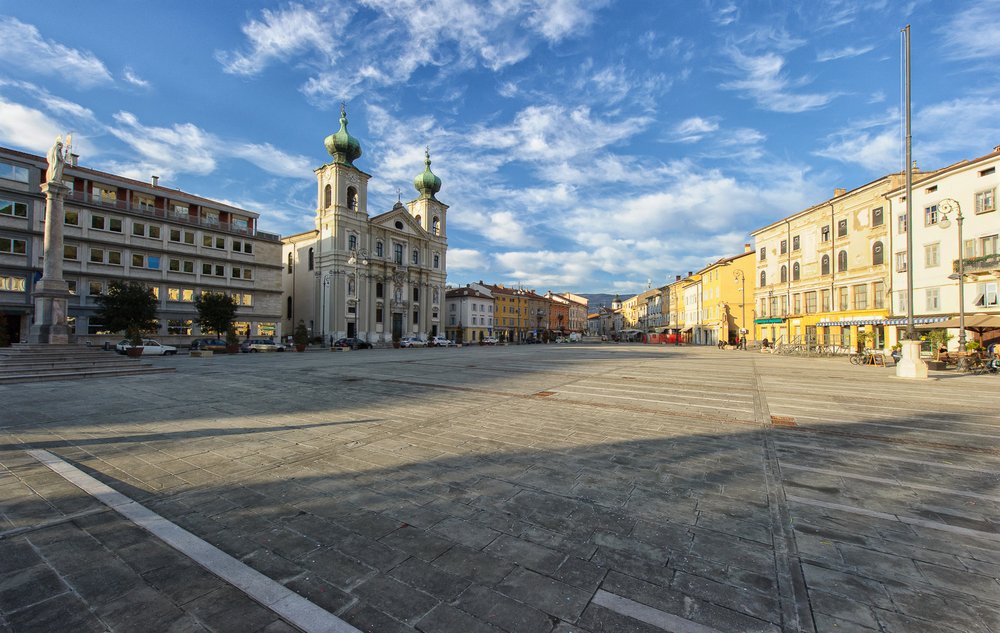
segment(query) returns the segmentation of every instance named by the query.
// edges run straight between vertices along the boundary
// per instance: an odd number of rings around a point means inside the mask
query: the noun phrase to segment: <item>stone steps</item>
[[[156,367],[150,363],[97,348],[78,345],[58,345],[16,344],[7,348],[0,348],[0,384],[139,375],[173,372],[174,367]]]

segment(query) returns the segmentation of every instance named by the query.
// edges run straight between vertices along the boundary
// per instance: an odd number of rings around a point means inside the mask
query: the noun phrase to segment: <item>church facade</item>
[[[332,161],[316,169],[317,201],[314,230],[282,238],[284,308],[283,331],[289,334],[301,320],[314,340],[321,339],[328,343],[341,337],[358,338],[373,344],[382,344],[413,335],[426,340],[430,336],[443,335],[447,252],[447,206],[434,197],[441,187],[441,180],[431,172],[428,151],[424,170],[414,181],[417,197],[405,204],[398,202],[387,212],[369,215],[366,185],[371,177],[353,164],[363,154],[359,142],[348,133],[346,113],[342,107],[339,131],[324,140]]]

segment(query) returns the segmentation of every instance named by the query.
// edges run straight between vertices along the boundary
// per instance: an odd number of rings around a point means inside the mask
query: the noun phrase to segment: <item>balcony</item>
[[[964,258],[964,272],[967,274],[985,274],[992,273],[1000,278],[1000,254],[992,254],[979,257],[969,258]],[[957,273],[959,269],[959,264],[960,260],[953,260],[953,272]]]

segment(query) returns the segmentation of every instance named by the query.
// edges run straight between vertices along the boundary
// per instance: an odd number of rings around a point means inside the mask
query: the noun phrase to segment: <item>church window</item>
[[[434,235],[440,235],[440,222],[439,218],[435,216],[432,220],[431,227],[431,233]]]
[[[780,271],[780,282],[785,283],[788,279],[788,275],[787,266],[783,265],[782,264]]]
[[[293,255],[290,251],[287,256],[287,273],[291,274],[293,271]]]
[[[376,291],[376,298],[383,298],[384,294],[384,287],[382,282],[378,282],[375,289]]]
[[[847,253],[844,249],[838,253],[838,272],[846,272],[848,265],[848,258]]]
[[[419,250],[417,249],[413,249],[412,254],[411,261],[412,259],[412,264],[416,265],[419,264]]]
[[[433,266],[435,269],[439,268],[440,264],[440,256],[436,253],[433,257]]]
[[[396,264],[403,264],[403,244],[394,244],[394,260]]]
[[[314,249],[309,247],[308,254],[308,270],[314,270],[314,263],[315,265],[314,256]]]
[[[376,244],[376,256],[380,258],[384,256],[384,245],[382,241],[378,241]]]
[[[348,250],[353,251],[357,250],[357,236],[352,234],[348,239]]]
[[[331,185],[327,184],[324,189],[324,208],[330,208],[332,201],[332,189]]]

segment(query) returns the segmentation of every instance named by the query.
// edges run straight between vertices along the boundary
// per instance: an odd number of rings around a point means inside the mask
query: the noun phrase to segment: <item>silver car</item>
[[[427,343],[423,340],[419,338],[415,337],[407,337],[400,340],[400,347],[406,348],[413,347],[426,347]]]

